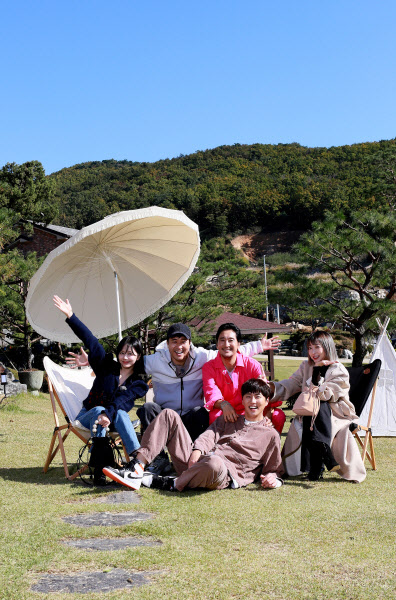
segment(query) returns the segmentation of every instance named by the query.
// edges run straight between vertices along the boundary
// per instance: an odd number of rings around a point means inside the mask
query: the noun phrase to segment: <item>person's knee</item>
[[[177,413],[172,409],[167,408],[161,411],[162,418],[166,421],[172,423],[175,421],[179,421],[182,422],[182,420],[178,413]]]
[[[211,470],[216,475],[221,478],[227,473],[227,469],[224,462],[219,456],[215,455],[212,455],[207,458],[206,464],[207,468]]]
[[[188,483],[186,487],[194,488],[201,487],[212,490],[224,487],[223,485],[228,473],[227,468],[222,458],[216,455],[209,456],[205,456],[202,461],[196,463],[194,475]],[[194,465],[193,467],[190,469],[194,469]]]
[[[172,417],[172,416],[177,413],[171,409],[167,408],[162,411],[162,412],[164,415],[165,416],[168,418]]]

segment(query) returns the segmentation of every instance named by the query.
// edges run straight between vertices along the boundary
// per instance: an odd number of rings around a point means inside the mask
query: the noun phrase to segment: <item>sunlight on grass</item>
[[[3,533],[0,599],[60,598],[69,595],[35,594],[29,588],[44,573],[69,573],[117,568],[158,571],[151,585],[133,590],[133,599],[264,599],[361,600],[394,598],[392,565],[394,557],[394,487],[396,438],[375,438],[379,471],[368,470],[367,480],[359,485],[348,484],[332,474],[326,474],[324,481],[311,483],[301,478],[289,481],[279,490],[265,491],[254,484],[244,489],[213,492],[199,491],[180,494],[142,489],[140,505],[111,505],[94,502],[109,492],[66,481],[59,456],[45,475],[42,470],[54,426],[48,394],[38,396],[24,395],[0,413],[0,438],[2,493],[1,529]],[[68,525],[61,520],[62,516],[102,511],[121,512],[127,509],[153,513],[154,519],[122,527],[85,529]],[[108,552],[88,552],[63,546],[60,541],[66,538],[115,537],[129,535],[151,536],[164,542],[160,547],[140,547]],[[73,464],[81,443],[74,435],[65,442],[67,457]],[[122,600],[132,598],[131,591],[120,590],[100,597]],[[93,594],[75,595],[86,600],[99,597]]]

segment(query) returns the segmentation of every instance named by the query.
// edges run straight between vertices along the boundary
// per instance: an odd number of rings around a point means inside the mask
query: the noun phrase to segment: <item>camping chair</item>
[[[373,441],[371,430],[371,424],[374,407],[376,390],[378,377],[381,367],[381,360],[376,358],[372,363],[358,367],[351,367],[347,368],[350,379],[350,390],[349,397],[355,408],[356,415],[360,416],[372,390],[368,420],[366,426],[358,424],[352,432],[358,442],[362,448],[362,460],[368,459],[373,469],[376,470],[376,465]],[[358,433],[361,431],[366,432],[363,441]],[[370,454],[367,449],[368,443],[370,446]]]
[[[46,372],[55,425],[46,461],[43,470],[45,474],[48,470],[49,466],[57,453],[60,449],[66,478],[71,481],[81,474],[85,468],[78,470],[75,474],[70,475],[66,458],[64,443],[70,432],[74,433],[85,444],[91,437],[90,430],[82,426],[80,422],[75,419],[82,407],[82,402],[88,395],[93,383],[94,378],[91,369],[74,370],[58,365],[48,358],[44,357],[44,367]],[[66,420],[66,424],[60,425],[56,403],[57,403]],[[120,439],[126,460],[130,457]],[[119,433],[111,432],[112,439],[119,439]],[[59,442],[54,450],[56,441]]]

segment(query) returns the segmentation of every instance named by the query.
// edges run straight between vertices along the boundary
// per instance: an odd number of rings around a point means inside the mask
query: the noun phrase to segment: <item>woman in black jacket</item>
[[[110,425],[119,433],[129,456],[140,447],[128,413],[134,405],[135,399],[145,396],[149,388],[140,378],[140,374],[144,373],[143,352],[141,344],[137,338],[130,336],[124,338],[119,342],[116,353],[117,361],[113,360],[112,354],[106,354],[103,347],[92,333],[77,317],[73,312],[69,300],[64,301],[55,295],[53,299],[56,307],[67,316],[66,321],[72,330],[89,350],[89,362],[96,376],[91,389],[76,419],[85,427],[90,429],[92,436],[95,432],[96,437],[104,437]],[[100,473],[94,473],[94,483],[104,483],[105,477]],[[94,425],[97,420],[99,424],[96,431]]]

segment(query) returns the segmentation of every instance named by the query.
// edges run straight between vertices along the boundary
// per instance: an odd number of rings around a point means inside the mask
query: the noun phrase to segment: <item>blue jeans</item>
[[[129,455],[140,447],[135,431],[133,427],[128,413],[122,410],[118,410],[112,424],[120,436]],[[92,427],[100,414],[105,410],[103,406],[97,406],[89,410],[83,407],[76,417],[84,427],[89,428],[91,432],[91,435],[93,435]],[[100,425],[98,423],[96,435],[98,437],[104,437],[106,433],[105,429]]]

